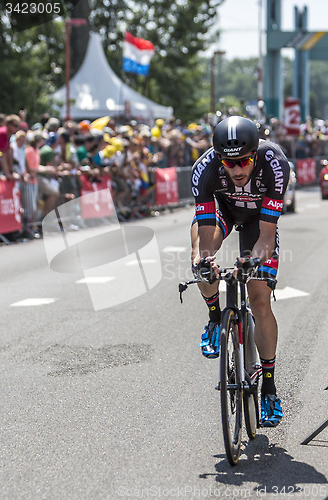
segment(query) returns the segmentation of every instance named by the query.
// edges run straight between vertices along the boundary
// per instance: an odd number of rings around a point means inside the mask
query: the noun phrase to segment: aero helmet
[[[256,124],[252,121],[246,118],[239,116],[231,116],[221,121],[214,130],[213,137],[213,146],[220,158],[238,158],[250,154],[255,154],[258,147],[259,139],[259,133]]]

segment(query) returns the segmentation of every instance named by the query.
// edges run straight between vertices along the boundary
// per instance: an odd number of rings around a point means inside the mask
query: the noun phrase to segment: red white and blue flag
[[[128,32],[126,32],[124,41],[123,50],[123,70],[127,72],[138,73],[136,74],[147,76],[149,69],[150,61],[153,56],[155,51],[155,47],[151,42],[144,39],[135,37]]]

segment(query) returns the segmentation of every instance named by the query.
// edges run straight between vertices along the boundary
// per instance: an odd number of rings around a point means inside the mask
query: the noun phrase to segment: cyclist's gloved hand
[[[237,279],[243,283],[246,283],[250,277],[252,277],[260,266],[261,260],[260,258],[244,257],[242,263],[239,259],[235,264],[238,270],[237,273]]]
[[[198,264],[193,264],[192,267],[192,271],[196,280],[210,284],[214,283],[216,279],[216,275],[214,270],[212,267],[211,262],[206,261],[203,257],[199,262]]]

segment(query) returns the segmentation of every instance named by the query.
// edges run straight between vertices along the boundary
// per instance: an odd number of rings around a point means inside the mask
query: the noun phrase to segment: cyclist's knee
[[[250,304],[252,311],[254,315],[259,316],[268,314],[271,310],[271,296],[270,289],[267,287],[266,282],[262,282],[258,281],[257,283],[249,287],[249,296]]]

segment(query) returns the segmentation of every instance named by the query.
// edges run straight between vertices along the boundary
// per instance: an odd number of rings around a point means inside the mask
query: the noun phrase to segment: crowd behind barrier
[[[75,200],[68,222],[73,228],[85,227],[86,221],[111,216],[115,213],[121,222],[144,217],[166,207],[171,207],[193,201],[190,178],[191,165],[211,146],[212,127],[209,122],[214,118],[208,114],[198,123],[185,124],[173,117],[167,121],[158,118],[152,126],[132,120],[123,125],[108,117],[103,117],[93,122],[86,120],[79,122],[68,120],[63,123],[47,114],[41,115],[39,123],[27,124],[25,112],[21,110],[18,115],[0,116],[0,239],[4,242],[42,237],[42,221],[49,212],[70,201]],[[328,124],[322,120],[308,121],[301,126],[300,137],[287,136],[283,124],[273,118],[268,125],[259,125],[261,138],[273,140],[278,143],[295,165],[299,185],[317,182],[321,167],[320,160],[328,157]],[[104,194],[107,187],[112,195]]]

